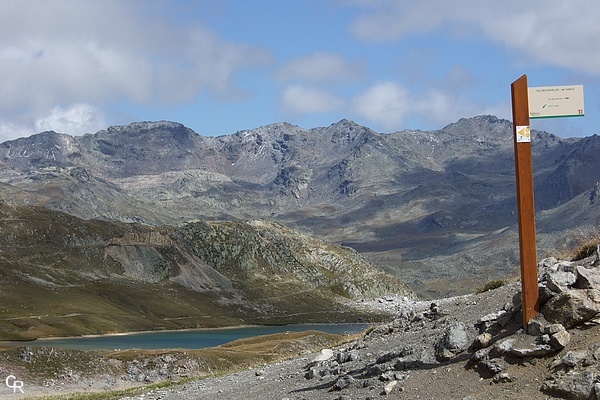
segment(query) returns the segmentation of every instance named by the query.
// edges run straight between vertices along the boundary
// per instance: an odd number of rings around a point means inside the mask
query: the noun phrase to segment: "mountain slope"
[[[0,339],[44,337],[144,330],[173,329],[259,323],[286,323],[308,321],[353,321],[363,316],[345,305],[347,300],[399,292],[411,296],[410,292],[399,280],[383,274],[352,250],[309,238],[281,226],[263,222],[193,223],[178,227],[166,226],[161,227],[94,220],[84,221],[64,213],[36,207],[14,206],[0,201]]]
[[[330,242],[349,245],[401,278],[429,285],[439,281],[445,292],[431,294],[437,296],[470,291],[485,279],[509,275],[517,271],[516,216],[514,157],[511,122],[491,116],[467,117],[436,131],[404,131],[383,135],[344,119],[327,127],[304,129],[283,122],[219,137],[204,137],[174,122],[140,122],[78,137],[48,132],[0,144],[0,194],[20,204],[38,204],[80,217],[161,225],[200,220],[226,220],[269,219]],[[600,181],[600,154],[594,150],[600,145],[600,136],[578,139],[562,139],[549,133],[534,131],[533,150],[537,210],[571,207],[568,203]],[[540,255],[553,248],[545,245],[560,238],[561,224],[544,220],[542,212],[539,227],[552,238],[540,238]],[[486,248],[485,258],[464,251]],[[595,225],[599,220],[590,219],[580,223]],[[473,280],[472,270],[481,271]]]

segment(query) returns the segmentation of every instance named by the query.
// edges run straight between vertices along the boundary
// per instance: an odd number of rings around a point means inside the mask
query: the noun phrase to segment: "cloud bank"
[[[235,71],[268,63],[271,56],[268,51],[257,46],[229,43],[207,27],[196,25],[182,26],[180,22],[161,16],[168,13],[160,5],[169,3],[119,0],[87,1],[71,0],[41,1],[7,1],[0,2],[0,74],[3,78],[0,93],[0,136],[12,136],[6,129],[26,130],[39,129],[71,129],[71,133],[79,134],[86,130],[104,128],[104,117],[97,106],[117,101],[154,105],[172,104],[192,100],[203,90],[222,102],[245,95],[234,80]],[[30,121],[37,121],[33,127]]]

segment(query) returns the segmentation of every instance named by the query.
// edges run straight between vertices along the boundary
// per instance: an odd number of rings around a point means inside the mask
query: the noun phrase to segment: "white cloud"
[[[78,135],[86,133],[94,133],[106,127],[106,121],[101,111],[95,107],[88,104],[80,104],[74,104],[67,108],[58,106],[53,109],[50,114],[36,121],[35,125],[36,131],[47,131],[52,130],[57,132],[66,133],[73,135]]]
[[[324,113],[334,111],[340,109],[344,105],[342,101],[333,95],[323,90],[299,85],[293,85],[284,89],[281,98],[281,106],[286,114],[295,116],[298,115],[314,113]]]
[[[29,1],[0,1],[0,75],[4,79],[0,89],[0,119],[9,123],[18,112],[22,123],[32,127],[40,115],[55,114],[57,104],[94,104],[97,108],[114,101],[129,102],[155,106],[195,100],[200,93],[205,92],[220,100],[236,99],[245,94],[235,81],[236,72],[270,62],[270,53],[261,47],[229,42],[207,28],[199,25],[185,25],[169,7],[171,2],[142,2],[122,0],[82,1],[77,0]]]
[[[368,119],[371,123],[375,124],[388,131],[402,129],[408,117],[418,118],[429,124],[437,125],[450,123],[463,117],[482,114],[492,114],[507,117],[506,108],[503,104],[492,108],[484,106],[479,106],[465,100],[458,99],[453,91],[447,92],[440,90],[430,90],[424,93],[414,93],[396,82],[388,81],[378,83],[370,87],[352,101],[354,111],[359,115]]]
[[[317,52],[311,55],[294,59],[285,65],[276,75],[280,80],[298,80],[313,83],[317,83],[343,81],[350,81],[361,75],[363,68],[359,63],[351,63],[339,55],[331,53]]]
[[[413,35],[425,35],[441,28],[457,36],[466,35],[474,36],[481,35],[491,41],[519,51],[522,58],[535,61],[571,68],[593,75],[600,74],[600,28],[597,18],[600,13],[600,3],[596,0],[580,0],[575,3],[558,0],[534,0],[528,1],[508,0],[500,2],[483,2],[476,0],[459,0],[455,1],[439,0],[422,1],[418,0],[395,0],[363,1],[350,0],[346,2],[368,11],[355,19],[351,29],[356,36],[365,41],[384,41],[397,40]]]
[[[2,142],[13,139],[19,137],[23,137],[31,135],[33,133],[33,129],[23,124],[13,121],[4,120],[0,120],[0,142]]]
[[[398,128],[408,115],[414,111],[411,105],[411,99],[407,89],[394,82],[380,82],[369,88],[360,95],[355,98],[353,102],[353,107],[358,114],[363,116],[376,123],[380,124],[384,129],[389,130]]]

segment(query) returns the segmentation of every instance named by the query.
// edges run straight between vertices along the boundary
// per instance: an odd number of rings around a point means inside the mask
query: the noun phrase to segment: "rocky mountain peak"
[[[32,204],[46,205],[85,218],[114,218],[123,221],[142,220],[148,223],[179,223],[198,218],[241,220],[267,217],[336,243],[348,243],[364,252],[385,251],[395,255],[384,260],[394,270],[402,263],[404,276],[408,263],[415,266],[411,278],[422,280],[422,263],[431,263],[432,256],[457,257],[468,248],[486,269],[494,261],[475,255],[477,243],[493,239],[493,233],[515,225],[514,155],[511,122],[489,115],[462,119],[436,131],[402,131],[382,135],[345,118],[329,126],[307,129],[283,122],[218,137],[205,137],[178,123],[164,121],[135,123],[77,137],[49,132],[0,144],[1,182],[14,187],[0,187],[4,193],[15,193],[14,188],[28,193],[18,195]],[[537,210],[547,210],[563,205],[589,190],[598,180],[600,138],[560,139],[544,132],[535,132],[533,147]],[[581,224],[600,210],[571,206],[569,224]],[[502,266],[494,266],[496,271],[513,267],[514,245],[510,244],[511,251],[498,248]],[[562,230],[561,223],[549,221],[548,231]],[[466,273],[453,271],[452,279]],[[436,280],[436,271],[429,278]]]
[[[106,131],[112,133],[126,132],[135,131],[141,131],[145,132],[155,130],[178,130],[186,127],[180,123],[168,121],[150,121],[136,122],[126,125],[120,125],[108,127]]]

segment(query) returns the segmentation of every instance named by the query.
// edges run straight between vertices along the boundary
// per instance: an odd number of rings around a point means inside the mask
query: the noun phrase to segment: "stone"
[[[548,257],[538,262],[538,266],[539,274],[538,276],[542,276],[546,271],[551,270],[558,261],[555,257]]]
[[[529,335],[519,335],[511,340],[511,346],[509,353],[514,356],[519,358],[528,357],[539,357],[554,353],[555,351],[549,344],[539,343],[541,338],[540,336],[536,337]]]
[[[564,261],[560,261],[555,264],[555,267],[558,272],[574,272],[574,263],[571,261],[566,261],[562,260]]]
[[[507,369],[508,369],[509,365],[504,359],[499,358],[495,358],[482,362],[483,363],[481,364],[491,372],[495,374],[503,371]]]
[[[545,282],[541,282],[538,284],[539,296],[539,304],[542,305],[544,304],[557,294],[556,293],[549,289],[546,284]]]
[[[397,358],[401,357],[400,352],[394,352],[396,351],[392,352],[385,353],[379,356],[376,361],[377,364],[382,364]]]
[[[356,351],[345,351],[337,354],[336,358],[337,362],[341,364],[353,361],[357,361],[360,357],[359,358],[359,353]]]
[[[510,323],[514,318],[514,314],[512,311],[502,310],[505,312],[501,312],[498,316],[497,321],[500,326],[500,327],[504,327]]]
[[[515,380],[509,374],[503,372],[496,374],[493,378],[493,382],[496,383],[507,383],[512,382]]]
[[[587,400],[591,398],[595,389],[596,379],[597,373],[592,369],[587,369],[582,372],[576,371],[564,374],[560,373],[553,374],[544,384],[542,387],[543,392],[564,398],[579,400]]]
[[[588,269],[582,266],[575,267],[576,281],[574,287],[582,289],[600,289],[600,271],[597,269]]]
[[[544,334],[538,337],[538,341],[539,343],[548,344],[550,343],[550,335],[546,334]]]
[[[373,365],[367,369],[364,374],[364,377],[367,378],[373,377],[381,375],[384,371],[383,367],[379,365]]]
[[[584,350],[580,350],[578,351],[570,351],[561,359],[561,363],[566,366],[569,367],[574,367],[579,363],[588,357],[588,352]]]
[[[521,358],[528,357],[542,357],[553,353],[556,351],[548,344],[538,344],[540,345],[535,345],[528,347],[513,347],[509,353],[515,356]]]
[[[459,322],[448,326],[443,336],[436,347],[436,357],[440,360],[448,360],[467,349],[469,346],[469,337],[465,323]]]
[[[473,343],[472,347],[479,349],[484,348],[489,346],[493,338],[493,337],[488,331],[477,336]]]
[[[569,329],[582,324],[591,319],[600,312],[600,292],[595,289],[574,289],[556,295],[543,306],[542,312],[549,322],[562,324],[565,328]]]
[[[483,324],[489,322],[496,321],[498,317],[498,313],[494,312],[486,315],[480,318],[479,317],[478,324]]]
[[[550,345],[553,349],[560,350],[567,346],[570,342],[571,338],[571,336],[568,331],[564,330],[562,331],[557,332],[550,336]]]
[[[383,390],[381,393],[381,395],[389,395],[396,386],[399,383],[395,380],[390,382],[385,385]]]
[[[575,274],[571,272],[566,272],[558,271],[547,275],[546,279],[547,287],[554,292],[559,293],[563,292],[567,290],[576,282],[576,278]]]
[[[396,380],[394,371],[386,371],[379,376],[379,380],[382,381],[391,381]]]
[[[334,391],[340,391],[347,388],[355,382],[355,379],[350,375],[346,375],[339,377],[335,382],[331,390]]]
[[[318,376],[318,371],[316,368],[312,367],[310,367],[306,373],[305,376],[306,379],[312,379]]]
[[[515,340],[514,338],[508,338],[503,340],[502,340],[495,343],[490,352],[491,353],[498,356],[503,355],[510,352],[513,347]]]
[[[473,353],[471,357],[471,361],[477,363],[482,361],[489,357],[492,348],[483,348]]]
[[[333,350],[329,349],[324,349],[309,363],[309,367],[313,366],[333,358],[334,355]]]
[[[561,324],[550,324],[544,328],[543,333],[546,334],[552,335],[562,331],[564,331],[567,329]]]
[[[516,293],[512,298],[513,309],[516,310],[520,310],[522,307],[522,294],[520,291]]]
[[[548,323],[541,314],[538,314],[528,322],[527,327],[527,334],[535,336],[540,335],[545,332],[544,331],[545,327],[549,324]]]

